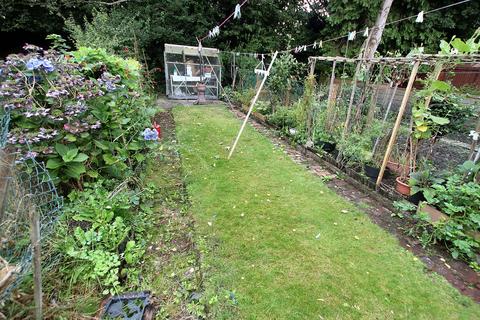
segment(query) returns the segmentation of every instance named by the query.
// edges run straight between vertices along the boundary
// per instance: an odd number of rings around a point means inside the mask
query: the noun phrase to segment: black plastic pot
[[[111,297],[104,306],[101,314],[99,319],[108,319],[137,320],[142,320],[148,309],[149,303],[150,294],[147,290],[142,292],[134,292],[116,296]]]
[[[378,178],[380,171],[380,169],[376,167],[373,167],[369,165],[365,164],[364,167],[364,171],[367,176],[372,179],[375,180]]]
[[[316,142],[317,146],[321,148],[322,150],[326,152],[331,153],[335,150],[336,146],[336,143],[326,142],[328,141],[321,141],[321,140]]]
[[[416,193],[413,195],[411,195],[406,199],[410,202],[416,205],[418,205],[421,201],[425,201],[425,196],[424,198],[423,192],[420,191]]]

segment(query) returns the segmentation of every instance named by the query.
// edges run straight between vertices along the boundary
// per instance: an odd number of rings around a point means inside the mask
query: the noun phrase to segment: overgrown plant
[[[480,170],[480,165],[468,161],[458,167],[455,173],[446,178],[445,182],[435,181],[429,187],[429,191],[426,195],[427,202],[442,211],[448,218],[432,224],[428,215],[420,213],[418,218],[425,223],[421,223],[416,227],[422,230],[421,240],[426,245],[433,242],[443,241],[455,259],[460,258],[468,261],[474,269],[480,270],[478,259],[480,246],[480,186],[477,181],[477,176]]]
[[[139,152],[149,146],[139,134],[150,122],[149,117],[153,110],[149,107],[151,100],[142,93],[142,88],[139,63],[133,60],[128,60],[107,54],[105,50],[84,48],[65,54],[28,45],[26,55],[9,55],[5,61],[0,62],[1,73],[5,79],[0,89],[0,103],[11,113],[11,128],[7,142],[22,154],[21,158],[33,157],[46,162],[54,177],[59,182],[64,182],[63,187],[66,192],[73,187],[79,186],[78,181],[85,179],[94,179],[101,175],[113,177],[124,177],[130,175],[135,166],[143,161],[145,157]]]

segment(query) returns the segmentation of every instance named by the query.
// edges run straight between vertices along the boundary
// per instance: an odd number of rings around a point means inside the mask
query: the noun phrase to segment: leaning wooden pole
[[[236,147],[241,135],[242,134],[250,115],[257,100],[270,73],[270,72],[278,53],[278,51],[276,51],[273,56],[270,64],[265,75],[264,76],[260,85],[257,90],[256,94],[252,100],[247,114],[243,122],[239,132],[230,150],[230,152],[228,156],[228,159],[230,159]]]
[[[378,178],[377,177],[376,185],[379,186],[382,181],[388,161],[390,157],[394,145],[396,141],[397,135],[400,128],[401,122],[406,109],[415,80],[419,69],[420,61],[416,60],[412,69],[407,87],[398,113],[386,151],[384,157],[383,161]]]

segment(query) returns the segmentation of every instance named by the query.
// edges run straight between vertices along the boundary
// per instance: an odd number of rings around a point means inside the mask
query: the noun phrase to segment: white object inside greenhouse
[[[220,91],[221,67],[219,54],[220,50],[213,48],[202,48],[200,53],[198,47],[169,44],[165,44],[164,58],[165,66],[166,94],[170,99],[197,99],[197,84],[203,82],[206,86],[206,98],[212,100],[218,99]]]

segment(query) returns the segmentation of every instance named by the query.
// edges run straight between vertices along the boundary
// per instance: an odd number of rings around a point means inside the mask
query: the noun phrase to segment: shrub
[[[43,50],[37,47],[29,45],[25,47],[27,54],[11,55],[0,63],[0,73],[4,79],[0,90],[0,103],[11,112],[11,128],[8,138],[8,143],[21,153],[20,160],[33,156],[46,163],[57,183],[62,182],[66,192],[72,187],[81,186],[78,182],[87,179],[94,179],[102,175],[109,177],[124,177],[130,175],[135,166],[143,161],[145,157],[139,152],[148,146],[139,133],[149,124],[149,116],[153,110],[149,107],[151,100],[141,92],[140,65],[135,60],[121,58],[108,54],[102,49],[83,48],[67,54],[61,54],[53,50]]]

